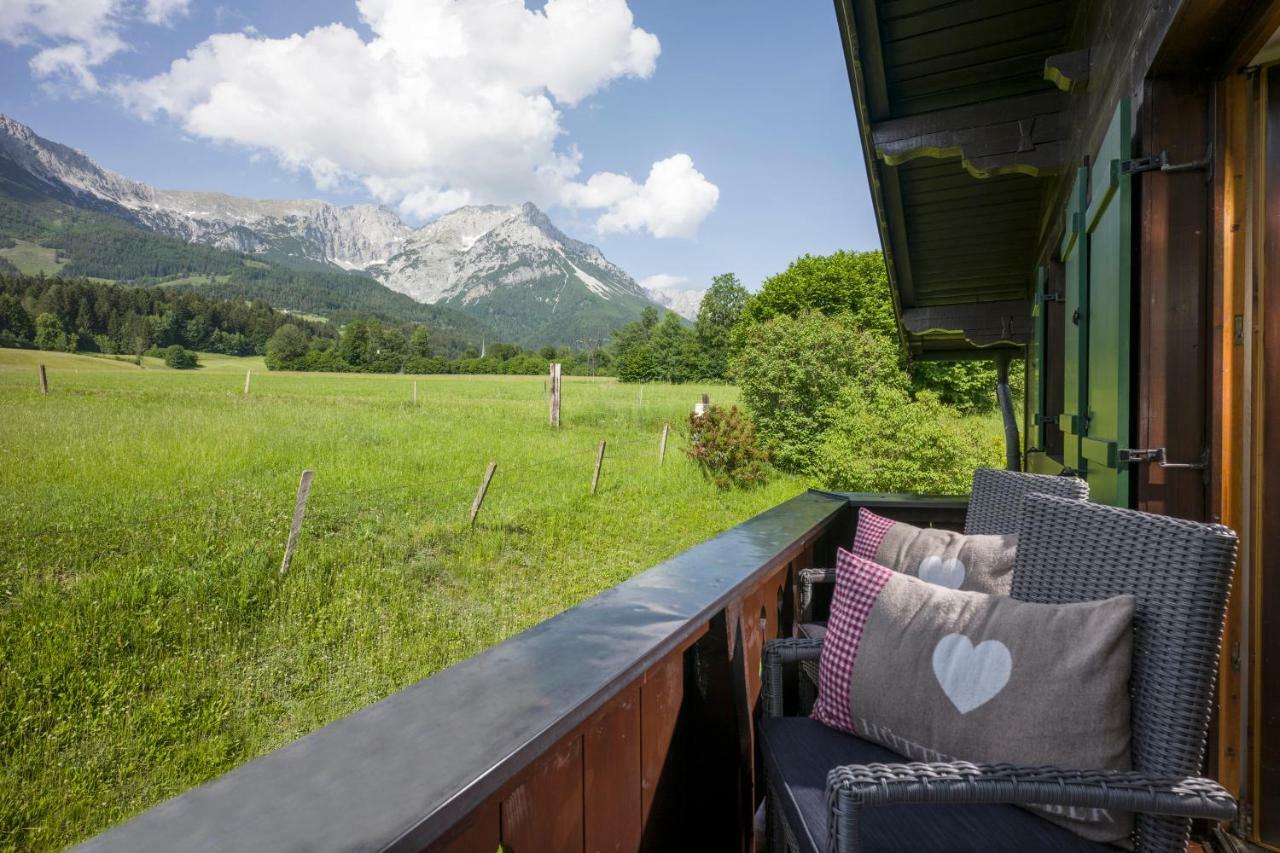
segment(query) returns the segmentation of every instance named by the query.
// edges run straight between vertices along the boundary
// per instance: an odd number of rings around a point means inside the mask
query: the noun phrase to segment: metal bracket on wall
[[[1209,463],[1209,452],[1207,448],[1202,452],[1200,461],[1194,462],[1171,463],[1167,461],[1167,451],[1165,447],[1144,449],[1130,449],[1122,448],[1118,450],[1118,463],[1121,465],[1151,462],[1164,469],[1203,470],[1207,470]]]
[[[1057,415],[1047,416],[1049,415],[1036,414],[1034,417],[1034,422],[1036,426],[1048,424],[1057,425],[1059,421],[1059,416]]]
[[[1171,469],[1188,469],[1197,470],[1208,469],[1208,447],[1201,454],[1201,461],[1195,462],[1169,462],[1169,454],[1164,447],[1120,447],[1120,465],[1134,465],[1140,462],[1152,462],[1161,467],[1171,467]]]
[[[1121,175],[1131,175],[1154,171],[1160,171],[1166,173],[1175,173],[1191,171],[1209,170],[1212,164],[1212,152],[1207,153],[1205,158],[1200,160],[1181,163],[1170,163],[1167,150],[1157,154],[1128,160],[1122,160],[1119,165],[1119,171]]]
[[[1065,298],[1063,294],[1059,292],[1045,292],[1038,296],[1039,300],[1044,303],[1049,303],[1056,302],[1060,303],[1065,302]]]

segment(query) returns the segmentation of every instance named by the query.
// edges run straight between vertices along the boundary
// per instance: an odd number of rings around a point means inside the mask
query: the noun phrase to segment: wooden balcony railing
[[[849,542],[859,504],[904,520],[958,527],[963,520],[964,499],[808,493],[788,501],[474,657],[150,810],[77,848],[84,851],[220,850],[379,851],[383,850],[524,851],[668,850],[686,847],[692,833],[713,838],[714,849],[752,850],[752,821],[761,797],[753,743],[760,688],[760,655],[765,638],[790,635],[795,619],[794,576],[801,567],[830,564],[837,544]]]

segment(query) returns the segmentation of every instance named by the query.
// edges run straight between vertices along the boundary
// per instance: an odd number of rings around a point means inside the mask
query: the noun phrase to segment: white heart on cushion
[[[998,640],[986,640],[975,646],[967,636],[953,632],[943,637],[935,648],[932,660],[934,674],[947,697],[961,714],[966,714],[993,699],[1007,684],[1011,673],[1012,657],[1008,648]]]
[[[966,566],[958,557],[945,559],[934,554],[922,560],[918,569],[918,575],[922,580],[952,589],[959,589],[963,583],[966,575]]]

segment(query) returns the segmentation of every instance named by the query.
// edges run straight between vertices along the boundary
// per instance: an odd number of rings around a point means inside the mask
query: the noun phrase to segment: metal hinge
[[[1118,450],[1118,463],[1121,465],[1151,462],[1164,469],[1186,469],[1203,470],[1208,468],[1209,458],[1209,452],[1207,448],[1203,451],[1199,462],[1171,463],[1167,461],[1167,448],[1162,448],[1136,449],[1130,449],[1122,448]]]
[[[1056,425],[1059,420],[1059,415],[1047,416],[1049,415],[1036,414],[1034,417],[1034,424],[1038,426],[1048,424]]]
[[[1236,819],[1233,822],[1233,827],[1239,835],[1245,838],[1250,838],[1253,834],[1253,812],[1251,803],[1246,799],[1238,804],[1238,811]]]
[[[1044,303],[1060,302],[1060,303],[1065,301],[1064,295],[1059,292],[1046,292],[1039,295],[1039,300]]]
[[[1209,168],[1213,162],[1210,155],[1200,160],[1181,163],[1170,163],[1167,150],[1157,154],[1120,161],[1119,168],[1120,175],[1131,175],[1145,172],[1158,171],[1169,173],[1204,170]]]

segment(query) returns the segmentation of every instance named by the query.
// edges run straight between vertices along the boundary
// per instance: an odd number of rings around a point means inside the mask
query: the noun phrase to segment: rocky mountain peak
[[[0,156],[48,186],[52,194],[67,203],[102,210],[156,233],[300,266],[320,265],[367,273],[383,285],[425,303],[449,302],[490,322],[514,340],[547,339],[571,342],[582,336],[602,337],[652,304],[650,295],[594,246],[567,236],[532,201],[509,206],[477,205],[460,208],[416,229],[406,224],[390,209],[373,203],[342,206],[319,200],[279,200],[236,197],[224,193],[159,190],[97,166],[85,153],[43,138],[8,116],[0,115]]]

